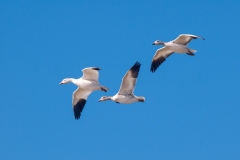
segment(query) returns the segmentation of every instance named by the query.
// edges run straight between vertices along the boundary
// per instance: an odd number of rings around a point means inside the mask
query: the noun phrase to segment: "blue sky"
[[[190,0],[174,1],[146,0],[132,1],[113,1],[81,0],[61,1],[0,0],[0,71],[1,75],[0,104],[0,159],[7,160],[77,159],[92,160],[98,159],[123,160],[154,160],[158,159],[171,160],[240,160],[240,155],[240,80],[240,69],[238,45],[240,31],[239,12],[240,1],[194,1]],[[81,77],[83,68],[92,66],[101,67],[99,82],[111,89],[106,93],[98,91],[90,95],[81,117],[77,122],[74,118],[71,103],[72,92],[77,88],[72,84],[59,86],[59,82],[64,78],[71,77],[76,78]],[[206,40],[194,40],[189,44],[190,48],[198,50],[194,57],[190,56],[177,54],[173,55],[162,64],[154,74],[149,71],[152,58],[159,46],[151,46],[154,40],[170,41],[182,33],[187,33],[203,36]],[[122,77],[126,72],[136,61],[140,61],[142,65],[134,94],[146,97],[145,103],[136,103],[129,105],[120,105],[110,101],[101,103],[97,101],[102,95],[113,95],[118,91]]]

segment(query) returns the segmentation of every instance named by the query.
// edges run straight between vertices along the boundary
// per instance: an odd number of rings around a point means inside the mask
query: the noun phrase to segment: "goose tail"
[[[190,52],[194,53],[198,51],[196,50],[190,49],[189,48]]]
[[[101,91],[107,92],[108,88],[104,86],[99,86],[101,87]]]

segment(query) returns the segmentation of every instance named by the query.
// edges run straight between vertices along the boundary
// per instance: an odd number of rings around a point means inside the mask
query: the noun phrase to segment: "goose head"
[[[108,100],[111,100],[111,97],[109,96],[103,96],[97,101],[100,102]]]
[[[161,40],[157,40],[153,42],[152,45],[164,45],[164,42],[160,41]]]
[[[63,79],[60,83],[60,85],[72,82],[72,78],[67,78]]]

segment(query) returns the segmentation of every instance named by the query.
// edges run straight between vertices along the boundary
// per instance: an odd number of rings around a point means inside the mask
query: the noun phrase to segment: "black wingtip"
[[[92,67],[93,70],[101,70],[101,68],[97,67]]]
[[[141,65],[141,63],[137,61],[136,62],[133,66],[134,67],[135,66],[136,67],[140,67]]]
[[[75,118],[76,120],[80,119],[80,116],[75,116]]]
[[[167,58],[162,57],[160,58],[152,61],[152,62],[150,70],[153,74],[157,69],[166,59]]]
[[[150,72],[154,73],[156,70],[157,69],[155,69],[151,66]]]
[[[139,70],[141,65],[140,62],[137,61],[131,68],[130,70]]]
[[[130,70],[132,73],[133,78],[137,78],[138,76],[141,64],[141,63],[137,61],[131,68]]]
[[[74,115],[76,120],[80,119],[80,117],[86,103],[86,100],[85,99],[81,99],[74,105],[73,109],[74,111]]]
[[[202,38],[200,39],[205,40],[205,38],[201,36],[198,36],[193,39]]]

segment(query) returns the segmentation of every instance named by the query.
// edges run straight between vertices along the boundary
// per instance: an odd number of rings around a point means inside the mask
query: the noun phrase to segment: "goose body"
[[[128,104],[136,102],[144,102],[145,100],[145,98],[143,97],[139,97],[134,95],[133,93],[134,87],[135,89],[136,79],[137,79],[141,64],[138,62],[136,62],[127,72],[123,78],[122,77],[122,82],[118,93],[116,95],[112,96],[104,96],[100,98],[99,102],[105,101],[107,100],[111,100],[116,102],[117,103]]]
[[[85,68],[82,70],[83,74],[83,76],[82,77],[78,79],[70,78],[66,78],[61,81],[60,84],[64,84],[72,82],[74,84],[79,87],[73,92],[72,99],[72,103],[75,119],[79,119],[80,117],[87,100],[88,96],[94,91],[99,90],[106,92],[107,92],[108,88],[105,87],[100,85],[98,81],[99,73],[100,68],[94,67],[88,67],[90,68]]]
[[[123,95],[119,94],[115,94],[117,95],[114,95],[111,99],[116,102],[117,102],[117,103],[128,104],[136,102],[140,102],[139,98],[134,95],[130,94],[125,94]]]
[[[161,45],[165,46],[157,50],[153,58],[151,66],[151,72],[155,72],[157,69],[166,59],[168,57],[175,52],[178,53],[182,54],[185,53],[189,55],[193,56],[195,52],[197,52],[198,51],[188,48],[187,44],[193,39],[201,38],[201,39],[205,40],[204,38],[199,36],[188,34],[180,34],[176,39],[169,42],[164,42],[157,40],[151,45]]]
[[[80,88],[83,89],[90,90],[94,90],[92,91],[96,90],[99,90],[99,83],[94,81],[82,79],[83,78],[78,78],[80,79],[73,79],[72,82]]]
[[[164,44],[164,46],[173,52],[180,53],[187,53],[188,51],[188,47],[186,45],[180,44],[169,42],[168,42]]]

